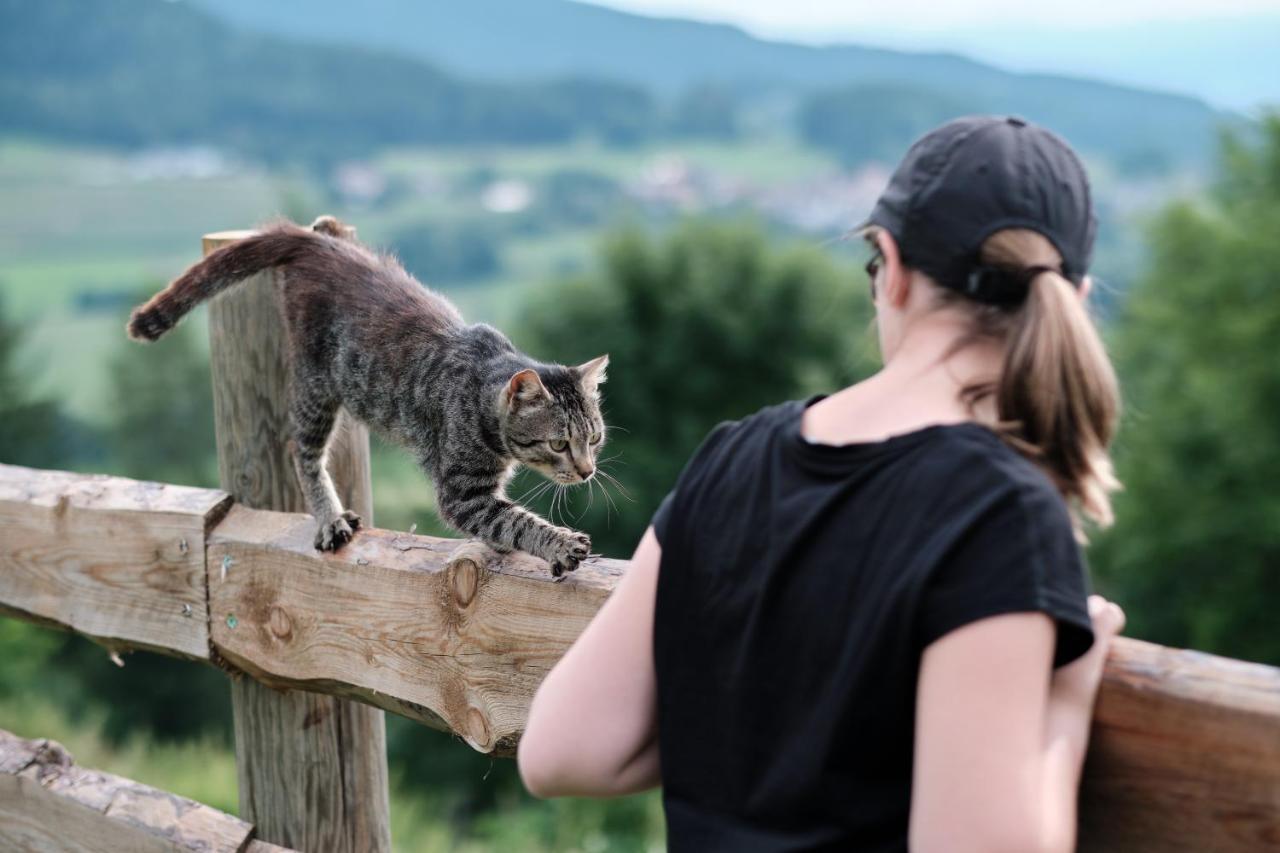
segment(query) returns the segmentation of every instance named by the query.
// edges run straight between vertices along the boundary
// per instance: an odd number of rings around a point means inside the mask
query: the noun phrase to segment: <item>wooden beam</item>
[[[341,693],[458,734],[477,750],[511,756],[524,725],[531,697],[544,676],[585,628],[623,574],[625,562],[591,559],[560,583],[553,582],[545,561],[518,552],[502,556],[479,544],[369,529],[335,554],[318,554],[310,544],[314,525],[307,516],[270,514],[234,507],[209,544],[214,645],[225,659],[264,682]]]
[[[379,853],[391,850],[384,712],[327,695],[275,690],[249,678],[231,682],[241,814],[256,824],[264,840],[296,847],[338,853]],[[288,341],[279,309],[275,272],[269,271],[234,286],[212,301],[208,314],[220,482],[243,506],[284,511],[305,510],[289,450]],[[344,504],[372,524],[372,495],[367,430],[342,414],[328,456],[328,467]],[[202,242],[205,255],[246,236],[250,231],[207,235]]]
[[[79,768],[61,745],[52,740],[25,740],[0,730],[0,850],[48,850],[102,853],[171,853],[197,850],[215,853],[280,853],[284,848],[254,842],[251,824],[199,803],[107,773]]]
[[[113,649],[142,648],[204,661],[209,655],[204,553],[205,531],[220,518],[232,501],[225,492],[91,475],[79,475],[0,464],[0,612],[75,631]]]
[[[1079,850],[1091,853],[1141,851],[1280,851],[1280,669],[1120,637],[1109,656],[1096,707],[1081,792]]]

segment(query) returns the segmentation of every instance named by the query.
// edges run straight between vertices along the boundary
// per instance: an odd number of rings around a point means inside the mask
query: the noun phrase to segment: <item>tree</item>
[[[1154,222],[1150,232],[1152,267],[1133,289],[1121,314],[1114,347],[1128,410],[1117,444],[1117,465],[1126,489],[1116,497],[1117,524],[1100,538],[1092,555],[1100,579],[1129,613],[1129,634],[1171,645],[1190,647],[1280,665],[1280,636],[1275,623],[1280,591],[1280,458],[1276,448],[1280,418],[1280,240],[1280,111],[1264,116],[1256,144],[1224,132],[1219,176],[1207,200],[1173,202]]]
[[[897,163],[914,140],[946,121],[968,113],[981,112],[974,97],[961,98],[935,90],[907,84],[879,83],[857,85],[818,92],[808,97],[802,105],[798,122],[803,137],[809,144],[832,151],[847,166],[855,166],[867,161],[879,161],[891,164]]]
[[[663,239],[652,239],[633,227],[614,233],[604,247],[602,268],[595,274],[562,282],[532,299],[516,337],[534,357],[573,364],[607,352],[610,356],[609,379],[603,390],[606,421],[612,427],[601,470],[617,476],[626,492],[609,488],[620,512],[611,520],[598,493],[589,498],[589,489],[578,488],[568,509],[585,513],[579,525],[593,534],[594,548],[619,556],[629,555],[657,505],[705,434],[721,420],[740,418],[764,406],[820,390],[832,391],[872,369],[865,333],[870,308],[863,295],[866,285],[813,246],[774,247],[757,224],[690,220]],[[522,478],[511,491],[518,497],[520,485],[535,486],[537,478]]]
[[[8,321],[0,300],[0,463],[17,464],[33,467],[69,467],[75,458],[93,455],[97,439],[89,429],[67,417],[55,400],[33,395],[29,388],[29,377],[19,362],[24,330],[19,323]]]
[[[212,488],[218,486],[211,382],[207,357],[199,351],[191,317],[156,343],[143,345],[126,338],[122,318],[119,343],[108,364],[114,409],[108,434],[111,457],[111,473],[122,476]],[[154,290],[140,293],[136,301],[140,305]]]

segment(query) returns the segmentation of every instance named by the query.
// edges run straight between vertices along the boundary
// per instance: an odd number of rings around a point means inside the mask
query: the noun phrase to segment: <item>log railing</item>
[[[553,582],[544,562],[520,553],[501,555],[476,544],[367,528],[337,553],[317,553],[312,544],[314,522],[309,516],[243,508],[220,491],[0,465],[0,612],[81,633],[115,651],[142,649],[223,666],[270,685],[357,699],[457,734],[479,751],[512,755],[535,688],[603,603],[624,568],[619,561],[591,559],[561,583]]]
[[[201,804],[117,776],[76,766],[61,744],[48,740],[24,740],[0,729],[0,849],[20,851],[129,851],[133,853],[176,853],[180,851],[208,851],[212,853],[291,853],[286,849],[254,838],[253,825]]]
[[[0,465],[0,612],[81,633],[114,650],[144,649],[221,666],[265,683],[355,699],[455,733],[481,752],[512,755],[537,685],[598,610],[625,569],[625,562],[591,559],[561,583],[553,582],[543,562],[517,553],[501,556],[474,544],[375,529],[364,530],[337,554],[319,554],[310,544],[314,523],[305,515],[247,509],[218,491]],[[1110,653],[1098,701],[1081,798],[1081,850],[1260,850],[1280,847],[1280,669],[1120,637]]]

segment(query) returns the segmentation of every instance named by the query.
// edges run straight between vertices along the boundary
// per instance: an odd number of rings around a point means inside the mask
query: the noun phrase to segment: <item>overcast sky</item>
[[[1264,104],[1280,105],[1280,0],[1076,0],[1070,3],[1035,3],[1024,0],[891,0],[584,0],[637,13],[733,23],[759,37],[813,43],[843,42],[913,51],[951,51],[1011,70],[1061,73],[1198,96],[1218,106],[1250,112]]]

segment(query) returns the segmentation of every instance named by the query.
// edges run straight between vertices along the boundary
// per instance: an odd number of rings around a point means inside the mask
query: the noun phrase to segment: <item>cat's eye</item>
[[[568,446],[568,442],[563,439],[555,439],[548,442],[551,449],[556,452],[564,452]]]
[[[601,433],[595,432],[590,435],[589,440],[590,445],[596,445],[601,441],[602,437]]]
[[[526,448],[535,446],[540,443],[537,441],[524,441],[512,438],[511,441],[515,444],[522,447],[526,447]]]

